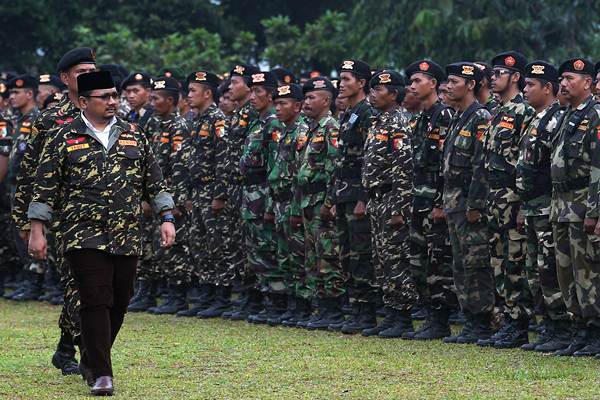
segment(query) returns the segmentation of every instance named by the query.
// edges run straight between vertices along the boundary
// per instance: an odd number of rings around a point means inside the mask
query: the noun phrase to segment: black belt
[[[327,190],[327,186],[326,183],[322,182],[316,182],[318,183],[313,183],[302,185],[300,188],[302,193],[305,194],[313,194],[325,192]]]
[[[370,188],[368,191],[369,198],[380,198],[384,195],[392,190],[392,185],[390,184],[383,184],[385,185],[380,185],[373,188]]]
[[[575,190],[578,190],[589,187],[589,183],[590,179],[588,175],[585,177],[581,177],[573,179],[566,181],[562,181],[558,182],[553,180],[552,186],[553,184],[553,189],[559,192],[567,192]]]

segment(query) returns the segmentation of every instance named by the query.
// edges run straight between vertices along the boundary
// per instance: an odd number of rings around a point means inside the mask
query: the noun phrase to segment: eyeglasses
[[[118,93],[116,92],[112,92],[114,93],[107,93],[103,95],[96,96],[90,95],[89,95],[85,97],[92,98],[96,98],[100,99],[104,101],[109,101],[110,99],[114,100],[118,100],[120,97]]]
[[[493,72],[493,76],[497,78],[505,74],[510,74],[512,71],[505,69],[495,69],[491,72]]]

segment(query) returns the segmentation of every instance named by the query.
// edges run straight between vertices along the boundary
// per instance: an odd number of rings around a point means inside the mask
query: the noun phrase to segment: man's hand
[[[28,250],[30,256],[35,259],[42,260],[46,259],[47,253],[47,241],[44,234],[43,225],[41,221],[32,220],[31,225],[31,232],[29,237]]]
[[[24,244],[29,242],[30,233],[30,230],[20,230],[19,233],[19,235]]]
[[[294,229],[299,229],[301,228],[303,224],[303,220],[302,217],[298,216],[291,216],[289,222],[293,230]]]
[[[271,224],[275,222],[275,217],[273,214],[266,212],[265,212],[263,216],[263,219],[265,223],[267,223]]]
[[[175,227],[173,223],[169,222],[163,222],[160,227],[161,241],[161,248],[168,248],[172,246],[175,240]]]
[[[470,210],[466,212],[466,218],[469,223],[475,223],[479,221],[482,217],[482,215],[480,211],[476,210]]]
[[[586,233],[591,234],[595,233],[595,230],[598,223],[598,219],[596,218],[585,218],[584,221],[584,229]]]
[[[398,228],[402,227],[405,223],[405,222],[402,216],[400,215],[393,215],[390,220],[390,225],[394,226],[394,227]]]
[[[365,216],[367,211],[365,202],[361,201],[357,201],[353,211],[353,214],[356,218],[361,219]]]
[[[142,206],[143,214],[146,218],[150,218],[153,216],[153,212],[152,208],[148,202],[144,201],[142,201]]]
[[[431,212],[431,216],[433,220],[434,224],[443,223],[446,219],[446,215],[442,208],[433,208]]]
[[[224,209],[225,205],[225,200],[219,199],[213,199],[211,203],[211,207],[214,213],[217,214],[221,212]]]

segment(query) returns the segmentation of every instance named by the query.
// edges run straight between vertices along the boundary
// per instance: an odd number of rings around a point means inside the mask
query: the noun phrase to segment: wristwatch
[[[169,222],[175,224],[175,218],[172,213],[168,213],[161,216],[161,223]]]

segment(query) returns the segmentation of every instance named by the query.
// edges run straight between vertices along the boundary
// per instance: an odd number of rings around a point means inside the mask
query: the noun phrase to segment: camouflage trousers
[[[189,215],[182,211],[182,215],[176,219],[175,224],[176,235],[175,242],[172,247],[166,249],[160,248],[160,242],[159,221],[155,227],[155,245],[158,263],[157,263],[159,275],[167,280],[168,285],[174,286],[178,286],[189,283],[189,267],[191,263],[189,244]]]
[[[377,285],[383,290],[383,299],[385,306],[397,310],[410,310],[418,298],[417,289],[412,277],[410,267],[410,243],[409,226],[406,224],[400,227],[391,226],[391,205],[390,192],[380,197],[372,197],[368,204],[369,217],[371,222],[372,238],[373,262]]]
[[[424,212],[413,212],[411,217],[410,236],[410,257],[411,273],[422,303],[435,309],[457,304],[456,296],[453,290],[452,261],[452,251],[446,222],[434,224],[429,210]]]
[[[230,223],[229,228],[230,234],[224,238],[224,246],[230,250],[226,256],[226,261],[223,266],[217,273],[217,279],[220,281],[227,281],[231,282],[235,279],[242,281],[245,285],[254,286],[256,278],[247,266],[247,255],[244,228],[245,222],[241,217],[242,197],[243,188],[238,182],[228,188],[228,198],[227,205],[229,213],[229,219]]]
[[[60,277],[61,284],[64,288],[63,297],[63,304],[59,318],[58,325],[62,332],[68,332],[73,338],[74,344],[80,344],[81,331],[80,324],[80,300],[79,291],[73,276],[67,260],[62,252],[62,245],[60,232],[55,229],[48,233],[48,249],[54,249],[56,262],[57,271]],[[51,245],[54,241],[54,246]]]
[[[329,298],[337,298],[345,294],[345,282],[339,258],[339,236],[334,221],[323,221],[320,217],[320,210],[323,203],[319,202],[303,209],[303,220],[305,243],[305,258],[304,267],[306,276],[305,281],[306,292],[301,296],[307,299],[316,298],[320,299]]]
[[[142,240],[142,253],[139,259],[137,273],[137,279],[140,281],[154,281],[160,276],[158,272],[157,264],[155,239],[156,237],[157,224],[154,216],[141,216]]]
[[[502,312],[514,319],[528,318],[533,315],[534,310],[533,299],[528,284],[525,270],[526,248],[526,236],[518,231],[516,221],[520,206],[519,202],[504,202],[501,195],[496,194],[493,189],[488,204],[488,227],[490,231],[490,261],[494,270],[497,291],[504,302]]]
[[[369,217],[365,216],[358,218],[354,216],[353,211],[357,202],[347,202],[336,204],[336,222],[340,240],[340,260],[345,276],[350,303],[375,303],[377,296],[377,289],[375,279],[375,274],[372,259],[372,246],[371,229]]]
[[[490,313],[494,310],[495,294],[493,272],[490,263],[488,241],[489,243],[489,232],[484,218],[472,224],[467,221],[465,212],[447,213],[450,242],[452,249],[452,266],[455,288],[461,310],[465,313],[476,314]]]
[[[12,222],[10,218],[10,212],[2,212],[0,215],[0,279],[3,279],[3,274],[16,272],[23,266],[21,259],[18,255],[12,226]]]
[[[540,306],[546,316],[552,320],[564,320],[569,318],[559,285],[556,265],[555,248],[552,225],[548,215],[542,215],[538,216],[526,216],[526,223],[527,245],[527,255],[526,270],[530,288],[534,299],[538,298],[542,300]]]
[[[287,293],[294,296],[306,298],[307,292],[305,281],[304,258],[305,254],[304,243],[304,234],[302,229],[293,229],[290,223],[291,211],[291,200],[286,201],[274,202],[273,208],[275,215],[275,233],[277,244],[277,251],[276,251],[278,267],[284,277],[284,282]]]
[[[566,306],[574,321],[600,328],[600,297],[598,291],[600,287],[600,238],[592,234],[588,234],[584,231],[583,222],[559,222],[554,224],[554,238],[556,245],[556,257],[558,276],[558,280]]]
[[[257,282],[255,288],[263,292],[274,293],[285,293],[285,275],[279,268],[277,264],[276,255],[275,224],[266,222],[262,219],[250,219],[245,221],[245,240],[246,246],[248,267],[252,274],[256,276]]]

